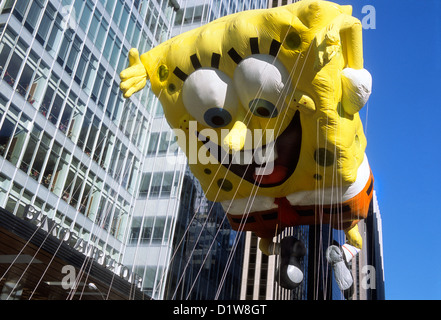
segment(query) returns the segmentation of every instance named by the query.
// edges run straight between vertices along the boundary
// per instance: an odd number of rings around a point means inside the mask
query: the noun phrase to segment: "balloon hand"
[[[132,48],[129,52],[129,67],[120,73],[120,80],[121,78],[120,88],[125,98],[129,98],[136,92],[144,88],[147,82],[148,76],[145,68],[140,59],[138,49]]]

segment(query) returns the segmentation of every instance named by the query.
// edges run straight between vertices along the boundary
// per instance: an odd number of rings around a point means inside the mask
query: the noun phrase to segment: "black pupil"
[[[225,122],[223,118],[220,116],[213,116],[211,120],[214,125],[219,126],[223,126]]]
[[[267,108],[263,107],[258,107],[256,111],[259,115],[264,117],[268,117],[270,116],[270,112]]]

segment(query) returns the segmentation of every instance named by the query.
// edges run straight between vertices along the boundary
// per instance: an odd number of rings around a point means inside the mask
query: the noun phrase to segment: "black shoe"
[[[286,289],[294,289],[302,283],[303,279],[303,273],[302,268],[300,263],[301,259],[306,253],[306,249],[303,242],[291,236],[292,237],[287,237],[281,240],[281,244],[280,265],[279,269],[277,273],[276,280],[280,286]]]

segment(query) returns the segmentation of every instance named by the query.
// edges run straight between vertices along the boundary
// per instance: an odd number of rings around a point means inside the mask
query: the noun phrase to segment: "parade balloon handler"
[[[368,71],[363,68],[362,25],[352,14],[352,6],[341,6],[330,2],[305,0],[291,5],[270,9],[246,11],[224,17],[175,37],[140,55],[135,48],[129,52],[129,67],[121,73],[121,89],[126,99],[143,88],[149,80],[152,90],[161,102],[167,121],[177,134],[179,145],[186,154],[190,168],[201,184],[207,198],[212,201],[221,203],[234,230],[254,232],[260,239],[259,247],[264,254],[281,254],[278,281],[282,287],[290,289],[297,287],[303,280],[300,262],[306,251],[304,244],[298,239],[286,237],[276,244],[273,239],[286,228],[301,225],[330,224],[333,228],[345,231],[346,243],[330,245],[326,254],[340,288],[345,293],[350,292],[353,280],[347,262],[363,245],[357,225],[360,219],[366,218],[373,193],[373,177],[365,152],[366,140],[358,111],[365,105],[371,92],[372,80]],[[208,154],[210,161],[199,161],[195,155]],[[191,141],[196,141],[196,149],[192,148]]]

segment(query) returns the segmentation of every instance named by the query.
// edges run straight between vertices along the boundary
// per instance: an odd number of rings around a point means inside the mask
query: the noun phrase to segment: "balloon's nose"
[[[237,151],[239,151],[243,149],[245,144],[247,132],[247,126],[241,121],[236,121],[233,126],[229,133],[226,135],[223,141],[224,145],[230,150]]]

